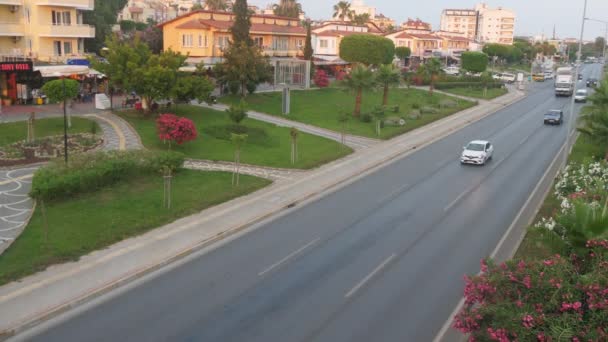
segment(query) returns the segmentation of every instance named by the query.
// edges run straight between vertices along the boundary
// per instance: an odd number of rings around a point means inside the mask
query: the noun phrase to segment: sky
[[[583,12],[584,0],[487,0],[486,3],[491,7],[504,7],[516,12],[516,35],[523,35],[530,36],[544,34],[551,38],[554,25],[556,26],[556,35],[560,38],[579,37]],[[431,23],[434,30],[439,27],[441,11],[446,8],[473,8],[477,2],[473,0],[432,0],[426,1],[404,0],[365,0],[365,5],[376,7],[378,12],[382,13],[396,20],[400,23],[409,17],[414,18],[418,17],[423,20]],[[333,13],[332,7],[339,0],[299,0],[308,17],[315,19],[329,19]],[[587,17],[605,21],[608,21],[608,0],[588,0],[587,11]],[[593,39],[598,36],[605,36],[606,24],[587,21],[585,31],[585,39]],[[249,0],[248,3],[264,7],[269,3],[278,2],[271,0]]]

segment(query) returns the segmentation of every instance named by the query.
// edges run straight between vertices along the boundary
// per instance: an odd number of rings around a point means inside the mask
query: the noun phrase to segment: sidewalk
[[[343,187],[395,160],[401,158],[522,98],[524,93],[514,92],[500,98],[458,113],[388,141],[380,142],[368,148],[358,150],[348,158],[336,161],[300,175],[296,180],[288,179],[276,181],[273,185],[248,196],[236,199],[175,222],[138,237],[126,240],[83,257],[77,262],[53,266],[44,271],[16,282],[0,287],[0,339],[11,335],[112,290],[193,253],[208,245],[244,230],[259,222],[285,212],[295,206],[300,206],[338,188]]]
[[[290,116],[281,117],[254,111],[248,111],[248,116],[251,118],[284,127],[294,127],[303,132],[323,137],[334,141],[341,142],[341,133],[326,129],[302,123],[288,119]],[[382,141],[380,140],[350,135],[345,135],[345,144],[355,150],[365,149],[378,144]],[[192,102],[195,105],[220,111],[224,111],[229,108],[227,105],[219,104],[209,105],[205,103],[200,103]]]

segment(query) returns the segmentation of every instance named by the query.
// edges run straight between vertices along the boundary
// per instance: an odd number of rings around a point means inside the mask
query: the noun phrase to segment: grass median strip
[[[174,176],[172,183],[172,209],[163,209],[163,178],[158,175],[147,175],[113,185],[92,193],[78,195],[66,200],[57,200],[46,203],[46,209],[48,225],[48,243],[44,242],[45,230],[39,205],[30,222],[22,234],[0,257],[0,284],[4,284],[45,269],[49,265],[75,260],[84,255],[130,237],[135,236],[221,203],[247,194],[269,185],[270,181],[242,174],[239,187],[231,187],[231,173],[182,170]]]
[[[374,108],[382,104],[382,92],[378,91],[364,92],[362,103],[362,114],[360,119],[351,117],[346,124],[346,130],[348,134],[373,138],[389,139],[425,125],[475,105],[473,102],[463,100],[437,93],[431,96],[427,91],[415,89],[400,89],[391,89],[385,114],[385,118],[404,118],[406,122],[405,126],[393,125],[385,125],[379,137],[376,133],[376,126],[374,118],[370,116]],[[282,93],[261,93],[250,95],[245,99],[249,109],[260,112],[285,118],[338,132],[342,130],[343,123],[339,120],[342,113],[351,113],[355,102],[354,94],[340,89],[330,88],[316,90],[291,91],[291,114],[283,115],[281,111]],[[227,96],[219,100],[226,104],[237,104],[240,100],[239,96]],[[409,116],[415,111],[419,111],[419,117],[414,119]],[[371,121],[363,120],[366,114]],[[442,102],[450,105],[441,106]]]
[[[20,141],[26,140],[28,130],[27,125],[27,121],[20,121],[16,122],[0,123],[0,146],[8,145]],[[37,139],[49,136],[63,135],[64,131],[64,122],[63,118],[46,118],[44,119],[36,119],[34,128],[35,132],[35,136]],[[93,125],[96,133],[101,133],[101,129],[96,122],[90,120],[76,117],[72,117],[71,120],[72,126],[68,130],[68,134],[81,133],[91,133]]]
[[[466,88],[454,88],[442,90],[442,91],[457,95],[475,98],[488,100],[496,98],[504,95],[508,93],[507,89],[503,88],[489,88],[484,95],[484,88]]]
[[[352,153],[352,149],[337,142],[324,138],[300,132],[297,139],[298,147],[298,159],[295,164],[291,164],[291,139],[289,127],[281,127],[252,119],[246,119],[239,125],[232,124],[226,113],[200,107],[182,105],[169,111],[175,114],[188,118],[194,121],[199,134],[197,140],[173,147],[172,150],[185,154],[188,158],[221,161],[234,161],[234,147],[230,137],[232,131],[238,131],[248,135],[242,149],[241,158],[242,163],[269,167],[307,169],[313,168],[335,160]],[[124,118],[133,126],[141,137],[143,143],[148,149],[157,150],[167,150],[167,146],[160,141],[157,135],[154,118],[145,118],[135,112],[119,113]]]

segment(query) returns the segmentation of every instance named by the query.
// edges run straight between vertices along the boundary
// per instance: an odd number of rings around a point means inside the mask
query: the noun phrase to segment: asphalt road
[[[567,125],[551,127],[543,125],[543,114],[546,110],[563,108],[568,119],[569,98],[555,98],[551,81],[537,84],[529,97],[370,175],[341,190],[291,213],[235,240],[119,294],[106,299],[73,317],[59,322],[32,339],[36,341],[412,341],[431,341],[462,296],[463,275],[478,272],[480,259],[490,254],[524,203],[565,140]],[[462,166],[457,162],[462,146],[472,139],[489,139],[495,146],[494,160],[484,167]],[[600,76],[600,65],[586,66],[585,75]]]

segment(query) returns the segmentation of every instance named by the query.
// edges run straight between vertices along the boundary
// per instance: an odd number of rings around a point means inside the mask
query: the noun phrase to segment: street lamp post
[[[583,15],[582,19],[580,36],[578,49],[575,68],[574,81],[574,87],[570,105],[570,116],[567,133],[566,139],[566,143],[564,151],[564,168],[567,164],[570,148],[570,138],[574,123],[576,120],[574,112],[575,102],[575,95],[577,88],[579,71],[582,53],[582,47],[584,32],[586,18],[587,6],[587,0],[585,0],[584,3]]]

